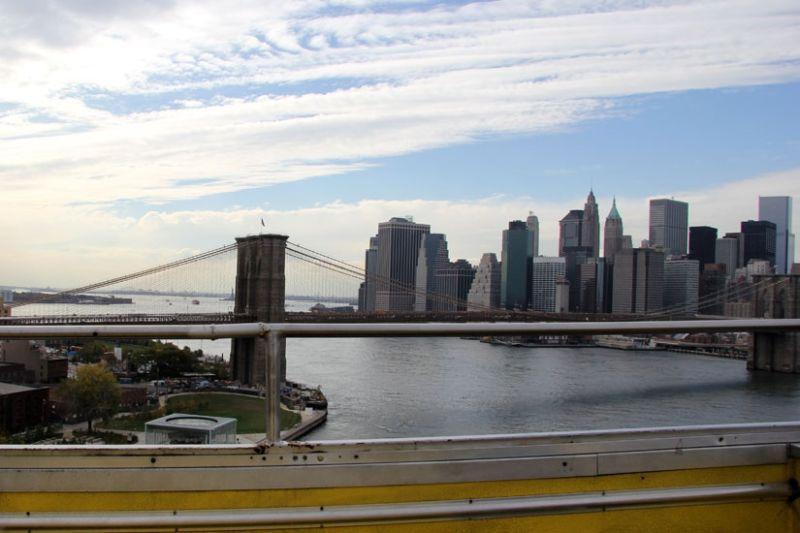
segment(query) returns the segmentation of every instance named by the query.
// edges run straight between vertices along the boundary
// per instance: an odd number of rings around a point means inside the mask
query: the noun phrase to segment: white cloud
[[[294,242],[363,267],[363,251],[380,222],[393,216],[414,215],[417,222],[430,224],[433,232],[446,233],[452,259],[464,258],[476,263],[484,252],[500,253],[501,232],[511,219],[524,219],[530,209],[539,216],[542,235],[540,250],[544,255],[557,253],[558,221],[569,209],[582,208],[585,196],[577,195],[571,201],[552,203],[538,198],[495,196],[473,201],[387,200],[364,200],[353,203],[339,202],[293,210],[269,209],[245,209],[168,212],[154,210],[139,218],[112,216],[100,206],[59,208],[36,211],[11,206],[0,220],[0,232],[7,237],[6,248],[16,250],[0,264],[0,277],[6,284],[66,286],[78,286],[150,267],[231,243],[234,237],[260,232],[260,218],[266,219],[267,231],[287,234]],[[721,233],[738,230],[740,221],[757,217],[757,196],[762,195],[788,195],[800,199],[800,167],[789,171],[760,176],[711,188],[675,194],[675,198],[690,202],[690,225],[709,225],[719,228]],[[636,243],[647,236],[648,198],[617,195],[617,204],[624,221],[626,233],[632,234]],[[597,190],[602,224],[611,204],[611,198]],[[309,277],[322,286],[333,284],[336,276],[324,278],[308,271]],[[187,270],[189,277],[207,278],[211,275],[201,266]],[[794,232],[800,236],[800,218],[795,201]],[[216,289],[229,291],[229,281],[221,281]],[[20,227],[26,228],[24,236],[16,229]]]
[[[456,143],[489,134],[549,131],[610,112],[617,97],[656,92],[783,82],[800,78],[800,49],[796,46],[800,9],[793,1],[611,2],[481,2],[456,7],[405,5],[391,13],[368,1],[340,2],[326,8],[315,2],[31,2],[0,14],[5,47],[0,65],[1,102],[14,105],[0,113],[0,175],[8,202],[23,203],[46,197],[52,205],[137,199],[153,202],[196,197],[362,168],[371,159]],[[320,80],[333,81],[340,89],[323,89]]]

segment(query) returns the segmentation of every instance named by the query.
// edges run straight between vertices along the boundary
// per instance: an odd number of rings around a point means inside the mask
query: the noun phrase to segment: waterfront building
[[[377,268],[376,310],[386,312],[400,312],[413,310],[415,299],[417,261],[422,236],[430,233],[430,225],[416,223],[410,218],[394,217],[388,221],[379,224],[378,239]]]
[[[475,270],[469,262],[463,259],[458,260],[437,271],[436,274],[436,284],[442,297],[436,300],[434,310],[439,311],[449,312],[458,311],[465,311],[467,308],[467,300],[469,291],[475,276]]]
[[[478,266],[471,286],[467,298],[468,306],[468,310],[475,311],[482,311],[488,309],[496,309],[500,307],[500,296],[501,274],[500,264],[497,259],[495,253],[484,253]]]
[[[436,310],[436,302],[441,300],[441,291],[437,284],[436,272],[449,267],[450,263],[447,242],[444,234],[432,233],[422,236],[417,260],[414,310],[418,312],[428,312]]]
[[[586,263],[592,257],[592,248],[581,246],[566,246],[563,251],[563,255],[566,265],[566,272],[565,277],[570,285],[570,296],[569,300],[570,306],[570,311],[576,312],[580,310],[581,294],[581,284],[580,280],[581,276],[580,269],[582,264]]]
[[[548,257],[540,256],[533,258],[531,273],[531,298],[530,309],[545,312],[563,312],[568,310],[568,304],[564,311],[559,311],[556,289],[558,280],[565,281],[566,267],[566,259],[562,257]],[[560,299],[568,300],[568,294]],[[565,282],[567,291],[569,290],[568,283]]]
[[[743,236],[744,247],[743,260],[743,264],[747,265],[751,259],[756,259],[768,261],[770,265],[775,265],[776,257],[776,226],[773,222],[767,221],[754,221],[750,220],[741,222],[741,232]]]
[[[774,196],[772,197],[759,197],[759,220],[772,222],[775,226],[776,237],[775,260],[775,274],[781,274],[789,273],[794,260],[795,236],[792,232],[792,198],[787,196]]]
[[[378,246],[378,234],[370,238],[369,247],[365,252],[365,279],[359,290],[359,310],[363,312],[374,312],[376,309],[377,268]]]
[[[651,247],[663,249],[665,255],[687,255],[688,207],[688,203],[669,199],[652,199],[649,204],[649,243]]]
[[[739,268],[739,247],[740,239],[726,236],[715,241],[715,264],[719,264],[724,265],[725,271],[728,278],[733,279],[737,268]]]
[[[623,248],[624,244],[623,226],[623,222],[616,206],[615,197],[612,202],[612,207],[606,219],[604,229],[604,239],[603,252],[607,262],[613,262],[613,258],[616,253]]]
[[[718,232],[717,228],[705,226],[695,226],[689,228],[689,258],[698,260],[699,264],[699,272],[703,271],[704,265],[715,262],[716,243]]]
[[[634,313],[642,314],[655,312],[663,309],[663,291],[665,254],[659,250],[647,248],[622,249],[616,254],[614,264],[612,308],[613,312],[625,314]]]
[[[530,236],[526,223],[518,220],[509,222],[508,229],[503,231],[502,240],[501,287],[501,306],[507,309],[518,309],[525,310],[528,304],[529,282],[529,254]]]
[[[598,208],[595,197],[591,189],[584,206],[581,230],[581,240],[580,245],[591,249],[591,253],[590,257],[599,257],[599,219]]]
[[[540,233],[538,217],[534,215],[532,210],[526,220],[526,225],[530,234],[529,238],[530,238],[529,252],[528,254],[530,258],[539,256],[539,247]]]
[[[698,311],[699,279],[699,259],[668,258],[664,263],[663,278],[664,293],[663,302],[665,309],[679,315],[684,314],[695,315]]]
[[[583,210],[570,210],[559,222],[559,256],[564,257],[564,249],[567,247],[576,247],[581,245],[583,218]]]

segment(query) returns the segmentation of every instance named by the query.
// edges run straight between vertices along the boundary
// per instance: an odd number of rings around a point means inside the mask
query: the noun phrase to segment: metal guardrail
[[[771,332],[800,330],[800,319],[739,319],[731,320],[605,322],[520,323],[516,322],[502,323],[346,323],[324,324],[276,323],[136,325],[94,325],[0,326],[0,339],[23,338],[66,338],[89,337],[114,338],[206,339],[264,337],[269,345],[266,369],[266,413],[267,443],[280,442],[280,365],[279,348],[281,339],[289,337],[422,337],[431,336],[454,337],[469,335],[581,335],[657,333],[724,332],[736,331]]]
[[[628,491],[606,491],[581,494],[565,494],[543,496],[434,501],[415,503],[397,503],[382,505],[342,505],[309,508],[247,509],[216,511],[202,511],[180,510],[171,511],[92,513],[34,513],[0,516],[0,528],[29,530],[52,529],[85,530],[89,529],[192,528],[272,527],[325,526],[386,523],[400,521],[414,521],[488,518],[538,513],[569,513],[668,505],[734,502],[784,499],[792,493],[789,485],[781,483],[763,484],[736,485]]]

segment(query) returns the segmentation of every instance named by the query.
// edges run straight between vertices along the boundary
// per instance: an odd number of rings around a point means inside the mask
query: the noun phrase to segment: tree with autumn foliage
[[[64,381],[60,388],[60,394],[69,407],[69,411],[88,422],[88,431],[92,433],[92,421],[97,418],[109,419],[118,410],[121,397],[120,387],[114,375],[104,363],[83,365],[78,367],[75,378]]]

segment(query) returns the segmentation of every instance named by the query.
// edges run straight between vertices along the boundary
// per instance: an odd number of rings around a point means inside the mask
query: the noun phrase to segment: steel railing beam
[[[534,323],[506,322],[438,323],[341,323],[331,324],[273,323],[195,324],[156,325],[146,324],[120,325],[54,325],[0,326],[0,339],[25,338],[31,339],[44,338],[99,337],[110,338],[184,338],[209,339],[266,336],[270,331],[286,337],[367,337],[390,336],[420,337],[429,336],[457,337],[467,335],[589,335],[753,331],[800,331],[800,319],[733,319],[729,320],[595,322],[544,322]]]

